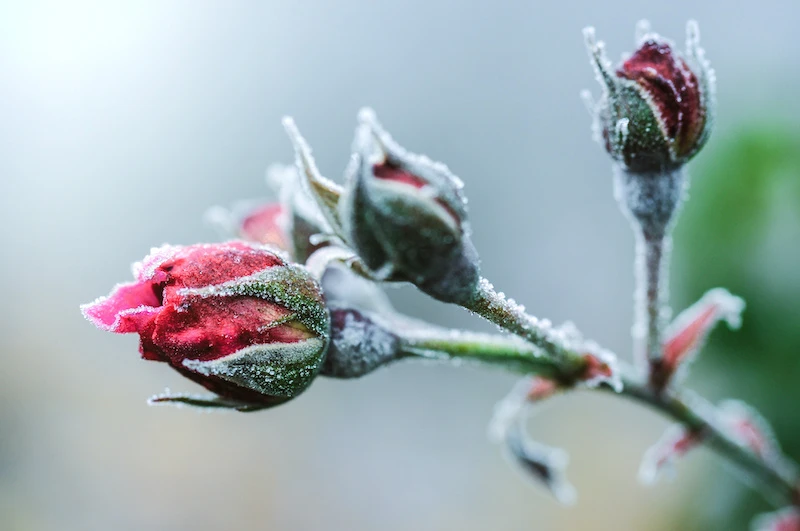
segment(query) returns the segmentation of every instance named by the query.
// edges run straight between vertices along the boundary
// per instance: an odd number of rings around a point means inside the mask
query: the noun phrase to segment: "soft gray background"
[[[589,118],[577,96],[582,87],[597,90],[582,44],[580,28],[593,23],[615,59],[633,46],[634,23],[649,17],[657,30],[682,42],[685,20],[698,18],[706,51],[717,70],[720,89],[717,139],[752,115],[798,116],[800,48],[796,40],[800,4],[789,0],[740,3],[611,1],[531,2],[428,1],[102,2],[18,2],[0,6],[0,147],[3,305],[0,314],[0,528],[17,530],[318,529],[526,529],[665,530],[698,478],[718,465],[701,452],[682,467],[677,481],[644,490],[634,479],[640,455],[666,424],[650,413],[609,398],[583,394],[561,400],[535,419],[532,431],[544,441],[565,446],[573,456],[569,474],[581,493],[578,506],[564,509],[506,465],[484,434],[493,405],[514,381],[506,374],[420,365],[399,366],[357,382],[318,381],[305,395],[283,407],[258,414],[211,414],[144,406],[145,397],[166,387],[190,392],[195,388],[162,365],[138,360],[136,337],[102,334],[82,319],[77,308],[129,277],[129,264],[163,242],[187,244],[217,237],[200,219],[208,206],[268,194],[262,179],[266,165],[292,159],[279,117],[291,113],[314,148],[321,170],[336,179],[344,168],[359,106],[370,104],[398,141],[446,162],[466,183],[475,235],[487,277],[535,313],[558,322],[570,318],[586,333],[619,352],[628,351],[633,257],[630,231],[612,200],[609,161],[589,135]],[[436,304],[409,289],[394,292],[399,308],[445,325],[491,330],[459,309]]]

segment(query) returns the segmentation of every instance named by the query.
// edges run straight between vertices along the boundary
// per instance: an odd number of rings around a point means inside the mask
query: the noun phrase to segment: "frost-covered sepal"
[[[795,507],[789,507],[784,509],[770,513],[763,514],[754,519],[751,527],[752,531],[800,531],[800,509]]]
[[[411,282],[435,298],[448,302],[464,303],[473,294],[479,278],[477,254],[470,239],[465,202],[461,189],[464,185],[443,164],[432,161],[426,157],[410,153],[400,146],[383,130],[371,110],[362,110],[344,194],[340,203],[340,216],[346,240],[376,278]]]
[[[319,284],[301,267],[287,263],[267,247],[241,242],[185,246],[165,246],[155,249],[141,262],[134,265],[135,282],[118,285],[110,294],[82,307],[84,315],[99,328],[116,333],[139,333],[142,358],[168,363],[180,373],[212,391],[223,401],[257,407],[268,407],[295,397],[310,384],[323,363],[329,338],[330,322]]]
[[[295,150],[296,166],[305,188],[309,195],[313,198],[324,218],[329,225],[332,232],[337,235],[341,235],[341,223],[338,211],[338,206],[343,189],[337,184],[323,176],[318,169],[308,144],[299,131],[292,117],[284,117],[283,124]]]
[[[696,22],[690,21],[687,25],[686,56],[676,53],[671,42],[650,31],[649,24],[642,20],[637,28],[638,49],[614,70],[605,54],[603,43],[596,41],[593,27],[584,30],[587,47],[603,92],[598,102],[589,102],[595,120],[594,129],[596,139],[604,145],[611,156],[627,170],[636,173],[660,173],[680,167],[700,150],[709,136],[714,95],[714,76],[699,45],[699,35]]]
[[[286,400],[276,400],[274,404],[269,405],[263,404],[257,404],[224,398],[214,394],[200,394],[172,393],[167,390],[165,393],[152,396],[148,400],[148,405],[157,406],[167,405],[177,407],[189,407],[203,409],[231,409],[243,412],[252,412],[257,411],[281,404]]]
[[[403,357],[400,338],[395,334],[390,324],[378,314],[351,307],[331,305],[331,342],[326,359],[321,371],[321,375],[337,378],[355,378],[364,376]]]
[[[741,315],[745,307],[744,301],[721,288],[716,288],[707,292],[700,300],[680,314],[667,329],[663,345],[663,355],[659,364],[651,368],[659,374],[653,374],[651,380],[660,388],[680,380],[684,377],[690,364],[717,323],[724,320],[730,329],[737,329],[741,324]]]

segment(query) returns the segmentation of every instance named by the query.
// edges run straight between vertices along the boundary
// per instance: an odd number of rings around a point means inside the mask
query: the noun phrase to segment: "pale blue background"
[[[0,149],[3,296],[0,318],[0,528],[28,530],[309,529],[459,530],[520,529],[665,530],[701,475],[718,470],[703,452],[692,458],[674,483],[644,490],[635,480],[640,454],[661,432],[666,422],[627,404],[594,395],[570,396],[540,415],[532,428],[537,436],[572,452],[570,476],[580,491],[579,505],[565,510],[507,466],[484,434],[492,407],[514,380],[505,374],[419,365],[396,367],[357,382],[320,381],[290,405],[258,414],[199,414],[192,411],[146,408],[144,398],[167,387],[190,392],[195,388],[162,365],[138,360],[136,338],[105,335],[82,320],[77,308],[129,277],[129,264],[163,242],[188,244],[217,237],[200,219],[209,205],[267,194],[262,175],[268,163],[291,161],[291,150],[280,125],[280,116],[291,113],[315,150],[322,172],[337,179],[346,163],[358,107],[370,104],[399,142],[445,162],[465,181],[477,246],[488,278],[535,313],[558,322],[572,318],[586,334],[623,353],[629,348],[633,255],[630,231],[612,199],[609,160],[591,139],[588,116],[577,95],[582,88],[597,90],[582,43],[580,28],[593,23],[614,59],[632,47],[635,21],[650,17],[655,29],[682,42],[685,20],[696,17],[720,84],[716,141],[753,116],[800,116],[800,47],[797,43],[798,2],[775,0],[742,3],[607,1],[538,2],[422,1],[58,2],[5,0],[0,6]],[[400,308],[444,325],[492,330],[457,308],[435,304],[407,288],[394,294]]]

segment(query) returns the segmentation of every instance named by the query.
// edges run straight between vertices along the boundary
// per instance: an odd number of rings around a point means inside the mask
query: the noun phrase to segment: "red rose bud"
[[[751,529],[754,531],[800,531],[800,509],[794,507],[790,507],[775,512],[759,515],[753,522]]]
[[[230,211],[220,207],[215,207],[206,212],[206,219],[211,223],[219,227],[226,236],[233,236],[249,242],[272,246],[285,252],[290,252],[290,232],[287,228],[288,220],[288,213],[281,203],[247,204],[242,203],[237,205]]]
[[[370,110],[360,112],[361,125],[358,130],[345,193],[342,197],[340,211],[345,239],[372,273],[379,279],[411,282],[430,295],[445,302],[464,303],[472,297],[479,279],[477,254],[469,237],[465,200],[462,194],[463,183],[442,164],[408,152],[393,141],[381,127]]]
[[[288,254],[295,262],[304,263],[313,252],[322,246],[311,242],[316,235],[331,232],[313,201],[303,189],[296,167],[275,164],[267,168],[267,180],[269,185],[278,192],[280,199],[279,203],[246,202],[240,203],[230,210],[215,206],[206,213],[207,220],[221,229],[227,237],[235,237],[251,242],[274,246]]]
[[[588,48],[598,79],[604,90],[600,102],[591,104],[595,120],[595,136],[625,169],[634,173],[659,173],[679,168],[701,149],[710,134],[714,84],[714,75],[699,45],[699,35],[696,22],[690,21],[687,25],[686,56],[682,56],[675,52],[672,43],[649,31],[649,25],[644,21],[639,25],[638,49],[614,71],[604,53],[603,44],[595,41],[593,27],[584,30]]]
[[[257,409],[282,403],[302,392],[312,381],[323,363],[329,336],[329,316],[323,301],[320,287],[303,268],[287,263],[267,248],[242,242],[229,243],[155,248],[141,263],[134,264],[135,282],[118,285],[110,294],[82,307],[83,314],[99,328],[116,333],[139,333],[142,358],[168,363],[182,374],[214,392],[218,397],[206,400],[175,397],[175,401],[203,405]],[[169,401],[171,397],[161,397],[155,401]]]
[[[639,469],[639,478],[641,482],[648,485],[653,484],[665,474],[674,474],[674,465],[677,460],[702,443],[703,437],[702,433],[686,429],[683,425],[675,424],[670,426],[659,441],[646,451]]]
[[[695,304],[681,313],[673,322],[665,333],[659,379],[661,387],[684,375],[688,366],[703,345],[708,335],[717,323],[724,320],[732,330],[741,326],[741,314],[744,310],[745,304],[741,298],[734,296],[724,289],[716,288],[708,292]]]

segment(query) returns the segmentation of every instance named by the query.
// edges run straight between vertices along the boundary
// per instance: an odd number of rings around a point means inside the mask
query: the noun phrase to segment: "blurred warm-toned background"
[[[571,318],[588,336],[627,356],[631,339],[632,233],[612,200],[610,160],[590,136],[588,116],[577,95],[583,87],[598,91],[582,44],[581,27],[594,24],[614,59],[633,46],[634,23],[648,17],[656,30],[682,43],[685,20],[698,19],[704,46],[719,76],[718,119],[709,147],[693,163],[692,201],[685,207],[676,236],[673,302],[681,309],[709,288],[724,283],[750,302],[741,333],[716,332],[690,383],[712,398],[740,396],[767,413],[793,457],[800,458],[800,97],[799,3],[789,0],[730,3],[685,0],[534,2],[337,0],[328,2],[6,1],[0,5],[0,155],[3,304],[0,314],[0,529],[7,530],[507,530],[665,530],[746,529],[750,514],[768,509],[704,450],[681,462],[676,480],[645,489],[635,481],[640,455],[667,425],[653,413],[605,395],[579,394],[558,400],[532,422],[532,434],[571,453],[569,473],[581,496],[576,507],[564,508],[513,470],[484,436],[493,405],[515,380],[503,373],[426,365],[400,365],[355,382],[318,380],[305,395],[279,408],[250,415],[146,407],[145,398],[166,388],[193,392],[196,388],[163,365],[139,360],[136,337],[103,334],[83,320],[77,308],[129,277],[129,265],[163,242],[186,244],[217,238],[201,219],[207,207],[270,194],[262,180],[267,164],[293,159],[279,117],[291,113],[312,145],[323,172],[336,179],[345,167],[358,107],[370,104],[401,144],[446,162],[466,182],[476,245],[482,254],[484,271],[497,287],[555,323]],[[435,303],[408,288],[391,291],[399,309],[443,325],[492,330],[460,309]]]

